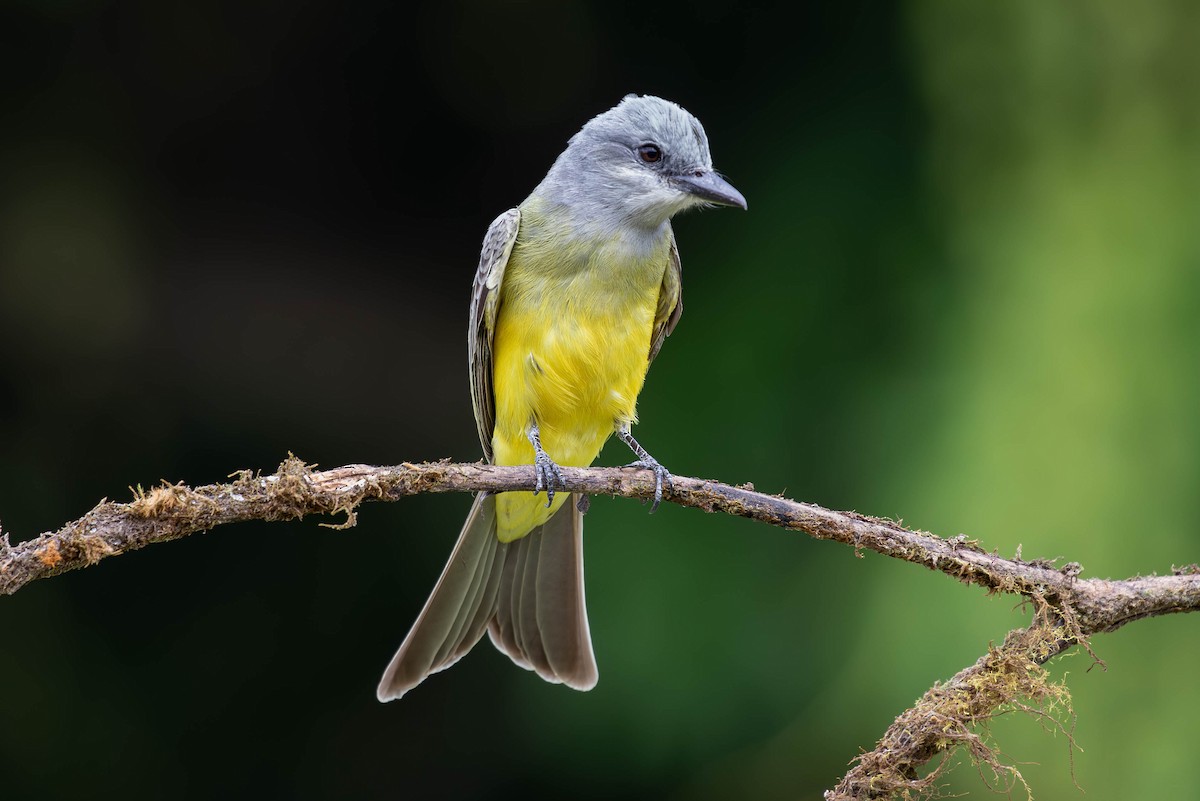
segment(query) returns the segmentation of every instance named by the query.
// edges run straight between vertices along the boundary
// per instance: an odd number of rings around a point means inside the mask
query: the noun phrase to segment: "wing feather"
[[[502,214],[491,224],[484,238],[480,261],[474,281],[471,300],[468,339],[469,372],[473,405],[479,436],[487,461],[493,458],[491,441],[495,422],[495,407],[493,389],[493,341],[499,306],[500,290],[506,266],[516,241],[520,223],[520,210],[515,208]]]
[[[659,296],[648,358],[648,362],[653,363],[667,336],[671,334],[682,314],[683,308],[681,293],[682,268],[675,238],[672,230],[670,237],[670,243],[668,264],[664,274]]]

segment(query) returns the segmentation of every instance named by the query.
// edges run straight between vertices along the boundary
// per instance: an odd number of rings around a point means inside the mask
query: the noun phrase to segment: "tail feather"
[[[571,508],[556,514],[572,527],[572,536],[542,536],[539,562],[544,567],[538,572],[536,589],[538,629],[551,672],[569,686],[582,690],[594,688],[598,678],[585,603],[582,545],[582,515],[577,509],[578,497],[572,497]]]
[[[450,667],[479,641],[486,627],[494,644],[518,665],[537,672],[544,679],[586,691],[596,684],[597,674],[587,619],[583,582],[582,545],[582,516],[577,510],[574,497],[545,523],[514,543],[499,543],[496,534],[495,496],[480,493],[477,497],[453,552],[425,606],[385,672],[376,694],[382,702],[399,698],[431,674]]]
[[[544,541],[561,537],[564,533],[547,531],[548,522],[535,530],[536,538],[528,535],[514,544],[523,551],[523,557],[518,564],[523,570],[523,576],[520,582],[514,582],[511,602],[514,606],[513,618],[516,623],[517,640],[525,659],[539,675],[555,682],[559,681],[551,668],[541,641],[538,614],[538,576],[542,567],[540,547]]]
[[[509,551],[500,572],[500,577],[497,593],[495,614],[490,618],[488,626],[489,636],[498,649],[510,656],[517,665],[532,671],[532,665],[524,659],[520,649],[509,651],[500,642],[515,642],[517,637],[511,600],[519,566],[519,573],[523,577],[523,561],[526,554],[522,544],[527,537],[508,544]],[[496,631],[500,633],[498,641]]]
[[[462,643],[471,643],[466,649],[460,649],[459,657],[480,640],[489,623],[495,616],[499,586],[505,563],[508,557],[509,544],[496,540],[492,563],[488,568],[487,579],[483,587],[483,595],[462,638]]]
[[[490,571],[494,562],[489,563],[483,557],[490,551],[495,554],[495,507],[493,498],[480,494],[476,498],[456,545],[434,589],[408,635],[389,664],[377,690],[377,695],[382,702],[400,697],[430,674],[448,668],[473,646],[483,632],[478,632],[474,641],[466,642],[461,621],[469,613],[476,612],[469,605],[483,600],[474,590],[485,575],[480,572],[481,566]]]
[[[450,664],[473,646],[482,633],[482,627],[477,631],[474,640],[469,639],[468,629],[475,617],[486,610],[494,607],[494,598],[489,601],[484,595],[492,572],[495,557],[500,544],[494,536],[483,536],[477,562],[471,567],[469,559],[465,560],[471,571],[470,581],[455,618],[433,660],[434,665],[445,663]],[[482,528],[490,528],[487,520],[475,523]],[[481,510],[481,517],[487,514],[487,504]]]
[[[528,535],[510,544],[509,560],[514,578],[510,583],[502,579],[497,598],[497,614],[487,629],[493,644],[519,665],[535,671],[544,679],[580,690],[588,690],[595,686],[598,676],[587,617],[583,577],[582,515],[577,509],[578,497],[574,495],[555,515]]]
[[[536,532],[531,532],[522,540],[527,540],[519,545],[510,543],[510,558],[513,563],[512,571],[513,575],[510,590],[511,595],[507,598],[502,596],[497,599],[498,606],[508,605],[514,641],[521,644],[516,654],[508,653],[519,665],[530,670],[537,670],[523,647],[524,639],[523,628],[527,620],[522,616],[520,600],[522,598],[528,560],[530,552],[528,538]]]

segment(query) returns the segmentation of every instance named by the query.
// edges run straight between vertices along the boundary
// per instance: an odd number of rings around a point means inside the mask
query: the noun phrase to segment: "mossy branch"
[[[947,764],[945,759],[958,745],[965,748],[976,765],[991,772],[997,788],[1007,793],[1017,784],[1029,789],[1016,766],[1003,764],[986,738],[986,723],[996,714],[1013,708],[1048,719],[1052,727],[1065,728],[1057,715],[1060,710],[1073,717],[1066,685],[1051,683],[1041,665],[1076,644],[1086,644],[1074,623],[1063,618],[1040,596],[1032,626],[1010,632],[999,647],[989,646],[988,653],[945,683],[938,683],[923,695],[915,705],[897,717],[873,750],[856,757],[854,766],[825,797],[826,801],[843,801],[931,795]],[[917,770],[940,755],[943,760],[924,777]],[[1069,742],[1075,747],[1071,732],[1066,731]]]
[[[918,768],[962,743],[978,762],[1019,779],[1015,768],[1003,766],[971,727],[1005,707],[1067,702],[1065,688],[1048,684],[1040,665],[1097,633],[1111,631],[1139,618],[1200,609],[1200,569],[1194,565],[1170,575],[1115,580],[1083,579],[1077,562],[1059,568],[1044,560],[1004,559],[962,536],[947,539],[853,512],[838,512],[755,491],[753,487],[675,476],[663,500],[689,507],[745,517],[776,526],[921,565],[993,591],[1021,595],[1034,601],[1037,610],[1031,627],[1011,632],[1002,644],[944,684],[936,686],[897,719],[873,751],[862,755],[837,788],[825,794],[830,801],[890,797],[929,790],[942,768],[920,778]],[[77,521],[14,546],[0,536],[0,595],[11,594],[32,581],[94,564],[105,558],[234,522],[294,520],[309,515],[346,515],[339,527],[354,526],[357,506],[368,500],[389,501],[420,493],[533,490],[535,479],[533,468],[442,462],[376,467],[357,464],[318,472],[291,456],[270,476],[240,470],[226,483],[191,488],[170,483],[148,491],[137,490],[129,503],[102,502]],[[654,494],[653,474],[631,468],[562,468],[567,490],[648,500]]]

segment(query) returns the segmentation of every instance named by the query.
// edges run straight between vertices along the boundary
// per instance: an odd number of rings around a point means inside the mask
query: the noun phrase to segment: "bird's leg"
[[[544,489],[547,496],[547,509],[553,503],[556,482],[560,487],[565,487],[565,483],[558,465],[551,459],[542,446],[540,438],[540,432],[537,424],[534,419],[530,424],[526,434],[534,449],[535,455],[534,465],[536,478],[535,495]]]
[[[672,486],[670,473],[635,440],[630,431],[628,423],[622,423],[617,426],[616,434],[637,456],[638,460],[626,466],[652,470],[655,474],[656,480],[654,501],[649,512],[653,513],[662,502],[664,481],[668,486]]]

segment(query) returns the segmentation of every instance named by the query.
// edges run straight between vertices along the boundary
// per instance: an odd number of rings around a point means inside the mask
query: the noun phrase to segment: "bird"
[[[498,465],[534,465],[535,492],[478,493],[445,568],[412,628],[387,667],[376,692],[381,702],[400,698],[431,674],[452,666],[487,633],[495,646],[518,664],[550,682],[590,691],[599,680],[585,605],[582,532],[587,496],[564,491],[560,466],[590,466],[609,437],[616,434],[637,456],[631,466],[655,473],[654,511],[671,474],[632,437],[637,398],[649,367],[681,317],[681,264],[670,218],[688,209],[706,206],[748,207],[744,196],[713,169],[708,138],[699,120],[676,103],[653,96],[632,94],[586,123],[569,141],[544,178],[520,205],[501,214],[487,230],[472,288],[468,336],[468,359],[473,409],[486,461]]]

